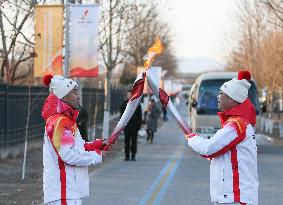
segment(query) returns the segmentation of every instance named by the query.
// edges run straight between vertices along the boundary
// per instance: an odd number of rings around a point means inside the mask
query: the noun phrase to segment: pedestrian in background
[[[279,138],[283,138],[283,101],[282,96],[279,96],[276,101],[275,104],[274,109],[274,113],[276,117],[276,121],[278,122],[279,136]]]
[[[80,132],[82,138],[85,142],[89,142],[88,133],[88,125],[87,127],[88,119],[88,113],[85,108],[83,108],[80,104],[79,109],[79,114],[77,118],[77,122],[78,128]]]
[[[128,161],[130,156],[130,151],[131,153],[131,159],[132,161],[136,161],[137,146],[137,140],[138,132],[141,127],[142,123],[142,114],[141,105],[139,104],[133,115],[129,121],[124,129],[124,134],[125,138],[124,139],[125,161]],[[123,102],[120,109],[121,117],[124,112],[126,108],[128,102],[131,98],[132,97],[132,93],[129,89],[126,95],[126,99]]]
[[[222,124],[221,128],[214,136],[209,139],[203,138],[197,134],[190,134],[188,137],[188,143],[193,149],[203,157],[211,160],[210,171],[210,191],[211,201],[216,204],[228,204],[239,205],[243,204],[252,205],[258,205],[258,191],[257,156],[257,149],[254,130],[256,122],[256,112],[254,107],[248,97],[248,90],[251,85],[248,81],[251,77],[249,73],[244,73],[240,72],[237,79],[233,79],[225,83],[221,86],[218,98],[218,109],[220,110],[219,117]]]
[[[163,118],[164,121],[167,121],[168,119],[167,112],[166,108],[162,106]]]
[[[271,135],[273,132],[273,125],[274,127],[273,120],[274,114],[273,110],[274,111],[273,105],[272,101],[273,103],[273,98],[269,98],[267,105],[267,117],[265,121],[265,131],[270,133]]]
[[[153,144],[154,134],[157,130],[158,126],[158,120],[161,114],[161,110],[160,106],[156,103],[157,101],[157,99],[153,96],[151,99],[148,109],[147,118],[146,126],[147,128],[147,141]]]
[[[107,142],[104,140],[96,140],[90,143],[87,143],[83,140],[77,127],[76,120],[79,110],[79,104],[78,85],[75,81],[57,75],[53,76],[47,74],[44,78],[44,84],[49,87],[50,94],[45,101],[42,111],[42,116],[46,123],[45,129],[43,149],[43,181],[44,203],[51,205],[62,205],[60,204],[71,205],[75,204],[78,205],[82,204],[82,198],[89,195],[89,185],[88,166],[98,164],[102,162],[102,156],[100,150]]]

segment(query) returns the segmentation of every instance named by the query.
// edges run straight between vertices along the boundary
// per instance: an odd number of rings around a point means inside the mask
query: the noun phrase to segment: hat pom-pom
[[[250,80],[251,79],[251,75],[249,71],[240,71],[238,74],[238,80],[247,79],[245,80]]]
[[[48,74],[43,77],[43,82],[45,86],[49,87],[49,86],[51,82],[52,77],[53,79],[53,75],[52,74]]]

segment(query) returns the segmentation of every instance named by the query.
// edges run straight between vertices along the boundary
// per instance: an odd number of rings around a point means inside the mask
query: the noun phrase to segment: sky
[[[205,70],[223,69],[225,65],[225,55],[230,46],[227,46],[227,40],[233,29],[233,18],[235,11],[235,0],[169,0],[159,0],[160,9],[164,18],[172,28],[172,31],[174,43],[174,48],[176,51],[176,55],[178,60],[179,70],[183,72],[201,72]]]

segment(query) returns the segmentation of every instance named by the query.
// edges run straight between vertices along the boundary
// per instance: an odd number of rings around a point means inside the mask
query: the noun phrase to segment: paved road
[[[210,204],[209,189],[209,161],[200,158],[187,146],[180,130],[172,119],[163,124],[159,129],[153,144],[148,144],[144,141],[140,143],[136,162],[129,161],[125,162],[121,157],[91,174],[90,187],[90,197],[82,204],[97,205],[148,205],[152,204],[157,205],[188,205],[203,205]],[[260,182],[259,203],[261,205],[280,204],[283,200],[283,149],[275,146],[265,139],[262,135],[257,135],[258,147],[258,169]],[[179,110],[186,118],[186,109],[183,105]]]

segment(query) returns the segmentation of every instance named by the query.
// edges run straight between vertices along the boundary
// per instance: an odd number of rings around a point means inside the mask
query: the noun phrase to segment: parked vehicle
[[[190,122],[189,122],[193,132],[200,133],[205,137],[209,137],[213,135],[220,127],[220,121],[217,116],[218,108],[217,96],[219,93],[220,88],[223,83],[233,78],[237,78],[238,73],[234,72],[212,72],[203,74],[197,78],[195,82],[190,91],[189,100],[189,110]],[[257,115],[260,113],[260,104],[258,99],[258,95],[256,83],[254,79],[249,80],[251,84],[251,88],[249,90],[249,97],[251,101],[255,107]]]

